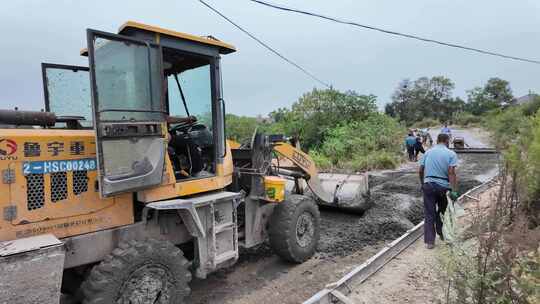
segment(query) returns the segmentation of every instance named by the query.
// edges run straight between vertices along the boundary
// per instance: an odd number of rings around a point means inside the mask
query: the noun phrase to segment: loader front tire
[[[286,200],[275,207],[270,219],[269,236],[270,244],[275,253],[285,260],[295,263],[301,263],[312,257],[315,253],[320,236],[320,213],[316,204],[313,199],[307,196],[299,195],[290,195]]]
[[[191,279],[191,274],[188,268],[188,261],[183,255],[182,251],[169,242],[149,239],[144,241],[131,241],[122,243],[99,264],[95,266],[86,280],[81,287],[84,298],[83,304],[108,304],[112,303],[121,304],[148,304],[152,303],[163,304],[173,304],[184,303],[184,299],[190,292],[188,284]]]

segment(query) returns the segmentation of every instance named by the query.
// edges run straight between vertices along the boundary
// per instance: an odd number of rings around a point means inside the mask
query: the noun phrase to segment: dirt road
[[[373,172],[370,176],[370,183],[373,207],[362,215],[346,214],[328,210],[322,210],[321,240],[315,257],[300,265],[295,265],[283,262],[265,245],[242,252],[239,264],[211,275],[205,280],[195,280],[192,285],[192,295],[188,303],[195,304],[216,304],[220,303],[235,304],[278,304],[301,303],[329,283],[338,279],[356,265],[360,264],[380,249],[384,244],[396,238],[422,220],[423,210],[416,163],[406,163],[401,169]],[[497,172],[497,155],[461,154],[458,171],[462,191],[471,188]],[[471,141],[483,142],[481,138],[475,137],[473,132],[461,131]]]

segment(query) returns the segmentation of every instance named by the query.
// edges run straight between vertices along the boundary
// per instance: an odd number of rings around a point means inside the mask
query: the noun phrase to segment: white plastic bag
[[[456,200],[454,203],[447,194],[448,205],[446,210],[442,219],[443,225],[442,230],[445,241],[452,243],[458,238],[459,233],[459,229],[458,225],[457,220],[460,217],[465,213],[463,208],[460,203]]]

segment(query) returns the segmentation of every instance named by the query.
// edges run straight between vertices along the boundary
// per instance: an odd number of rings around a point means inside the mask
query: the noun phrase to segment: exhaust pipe
[[[2,109],[0,112],[0,124],[14,125],[35,126],[54,126],[57,120],[57,118],[55,114],[51,112],[30,111],[8,110]]]

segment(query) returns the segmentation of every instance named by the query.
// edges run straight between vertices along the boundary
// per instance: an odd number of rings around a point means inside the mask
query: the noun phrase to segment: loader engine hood
[[[94,131],[89,130],[21,129],[2,129],[0,133],[0,171],[2,175],[0,186],[0,208],[4,214],[0,225],[0,240],[11,239],[61,230],[57,237],[69,236],[80,232],[97,230],[108,226],[117,220],[112,216],[92,216],[97,212],[112,207],[119,198],[101,199],[97,190],[97,168]]]

